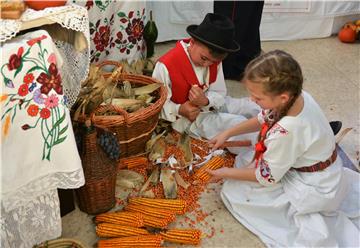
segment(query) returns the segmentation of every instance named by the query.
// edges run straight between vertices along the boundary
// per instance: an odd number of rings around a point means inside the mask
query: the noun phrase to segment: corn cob
[[[112,237],[123,237],[140,235],[144,235],[149,234],[147,230],[130,226],[124,226],[111,223],[107,223],[103,222],[105,223],[99,223],[96,227],[96,234],[100,237],[105,237],[103,238]]]
[[[196,172],[194,175],[195,178],[205,182],[209,181],[211,177],[206,171],[207,169],[214,170],[219,168],[223,166],[225,162],[223,158],[219,156],[215,156],[217,157],[214,157],[208,162],[204,165],[198,170]]]
[[[147,157],[142,157],[137,156],[139,157],[133,157],[122,159],[120,161],[119,168],[126,168],[130,169],[141,165],[146,165],[148,164],[148,160]]]
[[[144,225],[143,216],[141,213],[133,212],[123,211],[121,212],[105,213],[97,215],[95,218],[95,222],[98,224],[99,223],[105,222],[110,223],[121,225],[137,227],[143,227]]]
[[[168,226],[168,225],[171,221],[169,219],[153,217],[154,216],[143,215],[144,226],[156,228],[164,228]]]
[[[160,232],[160,234],[166,242],[167,241],[176,243],[187,244],[196,245],[200,243],[201,237],[201,231],[197,229],[171,229],[164,231]]]
[[[153,207],[157,209],[163,209],[172,211],[176,213],[177,214],[184,214],[186,210],[186,203],[184,200],[180,199],[161,199],[141,198],[129,198],[129,203],[133,204],[146,206]]]
[[[154,208],[145,206],[132,204],[128,204],[125,208],[126,211],[135,212],[139,212],[143,214],[144,215],[152,216],[152,217],[164,219],[168,221],[169,223],[175,220],[175,213],[172,211],[161,209]]]
[[[98,248],[125,248],[134,247],[132,248],[139,247],[146,247],[151,248],[160,247],[163,241],[161,235],[152,235],[148,234],[150,235],[141,235],[128,237],[116,238],[100,240],[98,242]]]

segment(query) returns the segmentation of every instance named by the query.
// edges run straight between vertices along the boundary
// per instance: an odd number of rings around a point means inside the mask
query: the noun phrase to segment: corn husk
[[[177,184],[175,179],[171,170],[167,169],[162,169],[161,172],[160,176],[160,180],[162,183],[164,191],[165,198],[170,199],[176,199],[177,197]]]

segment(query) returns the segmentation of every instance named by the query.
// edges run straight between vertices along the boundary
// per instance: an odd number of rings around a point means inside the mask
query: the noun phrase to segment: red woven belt
[[[314,172],[323,170],[329,166],[335,161],[337,157],[337,154],[336,147],[332,154],[330,158],[325,161],[321,162],[319,162],[311,166],[309,166],[298,168],[293,168],[296,170],[302,172]]]

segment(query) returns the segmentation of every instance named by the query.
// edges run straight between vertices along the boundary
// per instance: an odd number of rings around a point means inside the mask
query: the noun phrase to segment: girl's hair
[[[284,117],[302,91],[303,79],[301,68],[297,61],[289,54],[280,50],[275,50],[263,54],[257,57],[250,62],[245,69],[243,80],[248,80],[254,83],[261,83],[263,86],[266,94],[274,96],[279,95],[286,92],[290,94],[290,99],[286,105],[274,116],[274,123]]]

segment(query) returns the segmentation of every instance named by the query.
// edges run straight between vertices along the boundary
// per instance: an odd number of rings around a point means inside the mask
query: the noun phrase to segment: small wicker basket
[[[153,132],[157,125],[160,112],[167,98],[166,88],[161,84],[161,87],[155,91],[157,101],[150,106],[147,107],[132,113],[129,113],[119,107],[111,105],[106,105],[98,107],[91,115],[91,119],[94,125],[97,127],[103,128],[117,134],[118,139],[120,146],[120,157],[123,158],[139,154],[145,152],[146,142],[150,139]],[[153,78],[148,76],[127,74],[122,73],[118,79],[119,84],[126,80],[134,85],[141,86],[154,83],[161,83]],[[106,65],[114,65],[120,67],[120,63],[113,61],[105,61],[97,66],[102,67]],[[109,110],[111,110],[118,113],[118,115],[100,115]],[[107,78],[112,74],[110,73],[104,73],[104,77]]]
[[[88,130],[84,136],[84,142],[81,157],[85,180],[85,185],[75,190],[78,200],[80,210],[89,214],[96,214],[108,211],[115,205],[115,195],[116,173],[116,166],[115,161],[110,160],[97,143],[97,133],[95,128],[89,127],[88,120],[86,122]]]
[[[86,248],[80,241],[68,238],[60,238],[58,239],[46,241],[38,245],[36,245],[32,248]]]

